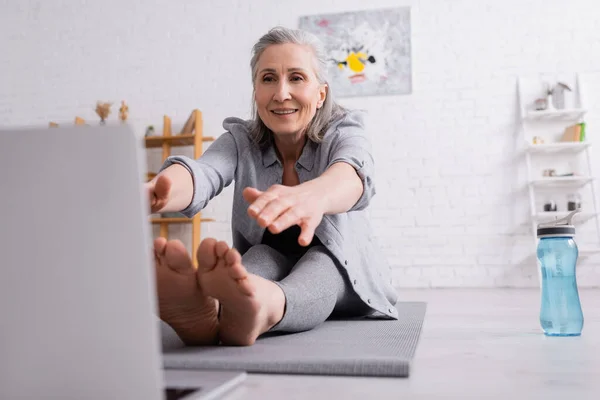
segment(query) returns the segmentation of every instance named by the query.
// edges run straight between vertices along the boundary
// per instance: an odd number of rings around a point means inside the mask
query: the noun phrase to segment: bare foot
[[[198,281],[203,292],[219,301],[221,305],[221,314],[219,320],[219,337],[223,344],[230,345],[252,345],[261,334],[267,331],[282,319],[285,305],[285,297],[282,290],[273,282],[249,273],[241,263],[241,256],[237,250],[229,248],[226,242],[217,242],[213,239],[205,239],[201,244],[198,250]]]
[[[163,238],[157,238],[154,242],[154,249],[157,284],[159,315],[161,319],[171,326],[186,345],[209,345],[218,343],[218,334],[217,303],[215,299],[210,298],[203,294],[198,285],[196,277],[196,271],[188,252],[180,241],[167,241]]]

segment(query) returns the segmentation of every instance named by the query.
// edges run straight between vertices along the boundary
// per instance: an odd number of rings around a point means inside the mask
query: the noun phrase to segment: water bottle
[[[537,257],[539,261],[541,270],[541,300],[540,321],[544,334],[548,336],[577,336],[581,335],[584,320],[578,290],[576,276],[576,264],[578,257],[578,248],[574,239],[575,229],[571,222],[574,215],[581,211],[577,209],[570,213],[564,218],[538,225],[537,234],[539,241],[537,249]]]

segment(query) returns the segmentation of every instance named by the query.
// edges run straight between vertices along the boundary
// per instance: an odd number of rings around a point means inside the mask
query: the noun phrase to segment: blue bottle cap
[[[571,237],[575,236],[575,228],[572,222],[574,215],[582,211],[580,209],[576,209],[563,218],[548,222],[544,223],[538,224],[537,233],[537,238],[558,237]]]

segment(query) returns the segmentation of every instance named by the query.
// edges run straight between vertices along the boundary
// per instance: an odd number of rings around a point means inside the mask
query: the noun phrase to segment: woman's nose
[[[280,102],[285,102],[283,101],[288,100],[291,98],[288,84],[284,81],[282,81],[277,87],[277,89],[274,96],[274,100]]]

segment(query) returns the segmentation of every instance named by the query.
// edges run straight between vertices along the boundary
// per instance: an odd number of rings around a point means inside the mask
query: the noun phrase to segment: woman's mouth
[[[271,110],[271,114],[272,113],[278,116],[288,116],[294,114],[299,110],[297,109],[291,109],[285,108],[287,109],[279,109]]]

